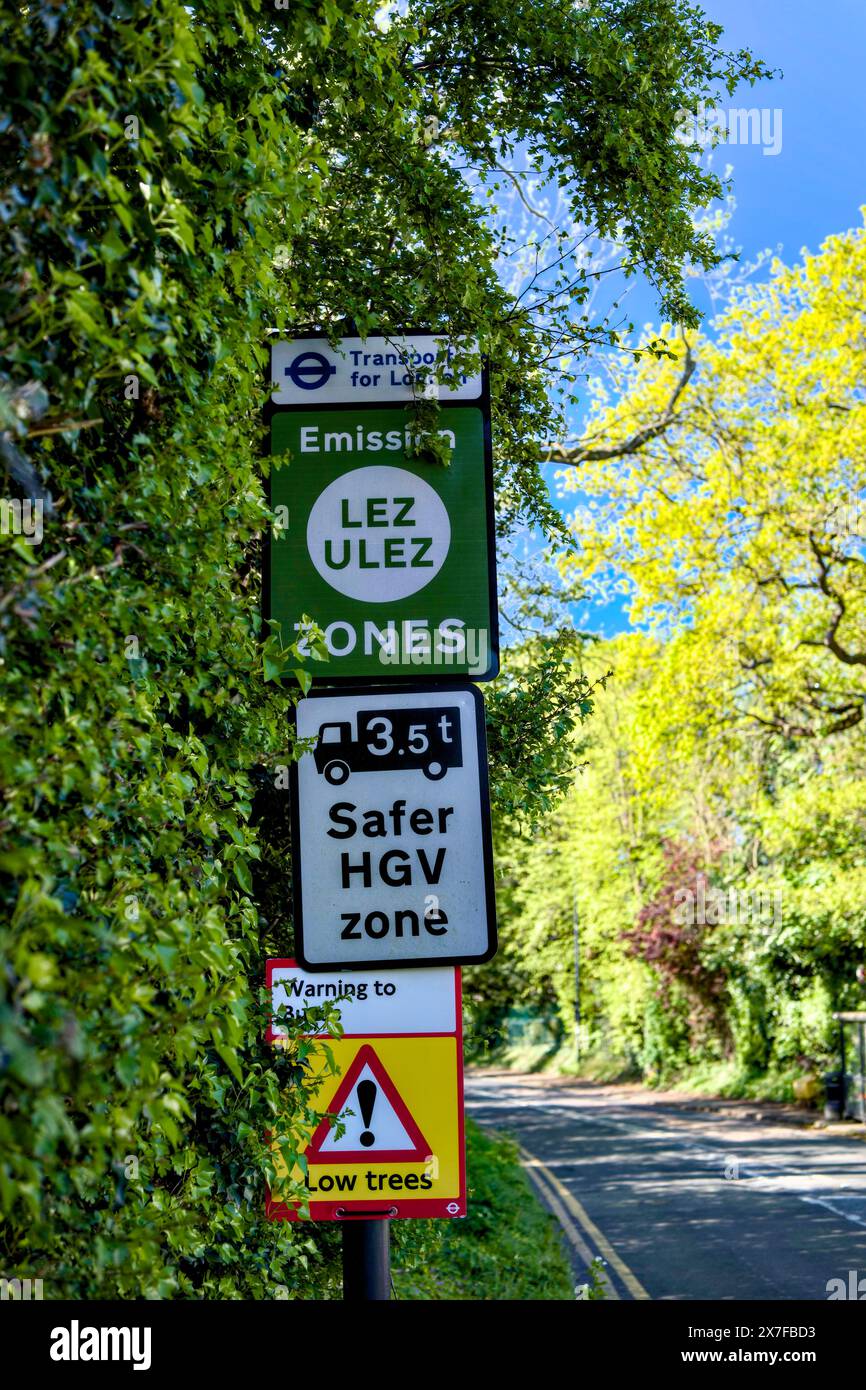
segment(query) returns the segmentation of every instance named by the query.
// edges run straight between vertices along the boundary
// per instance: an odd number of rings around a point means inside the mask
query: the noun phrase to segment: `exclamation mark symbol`
[[[363,1080],[358,1083],[357,1093],[364,1129],[360,1136],[360,1142],[363,1147],[371,1147],[375,1142],[375,1135],[370,1131],[370,1126],[378,1089],[374,1082],[368,1080]]]

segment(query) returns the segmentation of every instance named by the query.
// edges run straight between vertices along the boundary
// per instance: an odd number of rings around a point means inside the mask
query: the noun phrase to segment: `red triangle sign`
[[[334,1129],[325,1116],[319,1124],[306,1151],[308,1163],[331,1164],[366,1162],[424,1162],[430,1157],[430,1147],[371,1044],[363,1044],[343,1077],[329,1107],[329,1114],[337,1114],[344,1120],[345,1132],[340,1139],[334,1138]],[[342,1112],[348,1108],[354,1112],[344,1118]]]

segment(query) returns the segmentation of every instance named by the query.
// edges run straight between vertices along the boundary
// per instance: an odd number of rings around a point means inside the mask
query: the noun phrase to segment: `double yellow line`
[[[531,1181],[558,1219],[567,1237],[581,1258],[588,1266],[596,1257],[583,1237],[587,1236],[597,1252],[617,1274],[633,1300],[650,1300],[650,1295],[618,1254],[578,1201],[559,1180],[549,1167],[523,1147],[519,1146],[522,1165]],[[606,1277],[605,1284],[608,1298],[619,1300],[621,1296],[610,1279]]]

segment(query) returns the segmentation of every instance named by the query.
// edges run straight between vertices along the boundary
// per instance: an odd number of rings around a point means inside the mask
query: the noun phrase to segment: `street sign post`
[[[486,370],[474,371],[471,356],[434,333],[399,338],[300,339],[272,344],[269,499],[277,523],[264,558],[264,617],[277,625],[284,644],[296,641],[308,671],[320,684],[366,686],[348,693],[317,689],[296,704],[296,735],[305,750],[291,772],[294,915],[298,960],[267,963],[273,1008],[316,1029],[306,1009],[329,998],[338,1005],[343,1032],[309,1057],[319,1119],[289,1177],[306,1187],[306,1203],[269,1193],[270,1219],[343,1220],[344,1298],[383,1299],[389,1296],[388,1223],[393,1217],[466,1215],[462,1096],[462,1017],[458,964],[486,962],[497,949],[483,700],[466,678],[489,680],[499,672],[490,409]],[[315,659],[304,632],[306,618],[323,631],[329,660]]]
[[[279,623],[284,643],[303,639],[302,617],[309,616],[324,633],[329,660],[305,659],[313,678],[329,685],[366,680],[375,684],[421,677],[490,679],[499,671],[489,394],[485,373],[458,375],[447,361],[440,363],[435,385],[428,379],[441,353],[454,352],[433,334],[416,334],[400,340],[346,338],[336,350],[321,338],[273,343],[269,499],[279,524],[266,557],[265,616]],[[421,438],[408,405],[434,395],[441,407],[432,429],[451,455],[448,467],[428,460],[414,452]]]
[[[297,703],[296,733],[309,747],[292,769],[292,815],[295,935],[299,959],[307,970],[483,963],[496,952],[496,935],[483,702],[473,685],[436,689],[422,686],[350,693],[316,692]]]
[[[412,401],[419,392],[446,402],[483,402],[486,387],[483,372],[457,373],[454,367],[455,347],[442,336],[427,331],[389,337],[374,335],[362,340],[359,336],[343,337],[335,348],[325,338],[313,335],[287,340],[274,340],[271,350],[272,401],[278,406],[343,405]]]
[[[288,1017],[303,1020],[306,1010],[327,1000],[339,1008],[344,1034],[327,1042],[340,1075],[326,1075],[325,1055],[311,1060],[311,1075],[324,1077],[311,1106],[323,1117],[304,1148],[305,1170],[299,1165],[292,1176],[307,1188],[310,1220],[384,1220],[414,1217],[456,1217],[467,1213],[463,1132],[461,992],[459,970],[438,968],[406,972],[378,971],[309,975],[292,960],[271,960],[266,966],[274,1016],[283,1006]],[[268,1193],[267,1216],[274,1220],[298,1220],[299,1207]],[[278,1045],[286,1030],[277,1025],[269,1030],[269,1041]],[[327,1116],[339,1116],[342,1133]]]

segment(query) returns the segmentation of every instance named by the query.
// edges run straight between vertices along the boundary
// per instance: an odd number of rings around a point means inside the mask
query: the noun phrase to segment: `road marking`
[[[859,1194],[850,1194],[842,1192],[831,1197],[819,1197],[799,1196],[801,1201],[814,1205],[819,1205],[853,1223],[862,1227],[866,1227],[866,1210],[861,1217],[841,1209],[835,1203],[849,1201],[855,1201],[862,1204],[864,1200],[863,1196]]]
[[[532,1177],[531,1168],[539,1169],[539,1177],[543,1174],[559,1198],[602,1255],[617,1273],[634,1300],[650,1300],[651,1296],[617,1253],[604,1235],[591,1219],[581,1204],[568,1190],[545,1164],[523,1147],[519,1146],[523,1164]]]
[[[588,1268],[595,1257],[581,1236],[577,1227],[560,1201],[554,1188],[548,1186],[539,1172],[534,1171],[531,1163],[523,1161],[523,1166],[531,1182],[558,1220],[564,1233]],[[620,1295],[607,1274],[603,1273],[601,1277],[604,1281],[607,1294],[612,1299],[619,1301]]]
[[[659,1113],[649,1106],[629,1103],[630,1117],[617,1119],[591,1111],[593,1129],[636,1135],[651,1142],[664,1138],[676,1143],[691,1160],[717,1170],[711,1181],[737,1181],[753,1191],[770,1192],[781,1191],[795,1200],[823,1206],[834,1215],[861,1228],[866,1227],[866,1212],[859,1211],[859,1203],[866,1198],[866,1187],[851,1195],[848,1183],[842,1184],[839,1194],[830,1192],[817,1197],[777,1186],[788,1178],[795,1184],[831,1184],[834,1178],[833,1169],[812,1170],[807,1147],[824,1143],[824,1137],[808,1131],[801,1132],[795,1151],[806,1167],[794,1167],[789,1160],[759,1151],[739,1160],[738,1179],[730,1178],[726,1170],[732,1151],[755,1142],[751,1137],[744,1138],[733,1126],[757,1127],[762,1123],[745,1117],[723,1116],[733,1127],[728,1135],[713,1134],[712,1141],[720,1146],[714,1150],[688,1132],[695,1123],[679,1115]],[[519,1095],[502,1097],[502,1091],[484,1090],[481,1086],[470,1087],[468,1105],[507,1110],[517,1103],[523,1108],[556,1109],[564,1112],[577,1111],[585,1116],[580,1103],[586,1097],[553,1088],[534,1099],[526,1100],[525,1093],[539,1088],[528,1085],[512,1087]],[[769,1133],[766,1122],[759,1136],[760,1142],[787,1141],[795,1127],[787,1125],[779,1136]],[[708,1115],[705,1123],[717,1131],[724,1127],[713,1115]],[[841,1139],[846,1145],[858,1135],[829,1136],[831,1143]],[[557,1167],[573,1166],[584,1160],[557,1160]],[[576,1135],[577,1140],[593,1142],[591,1136]],[[846,1201],[858,1203],[854,1210],[846,1209]]]

